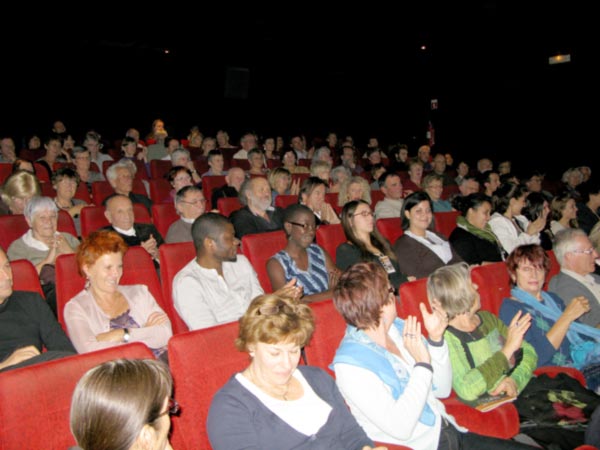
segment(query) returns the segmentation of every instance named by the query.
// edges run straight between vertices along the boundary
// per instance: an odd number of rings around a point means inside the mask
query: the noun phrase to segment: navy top
[[[311,295],[320,293],[326,291],[329,287],[329,276],[325,261],[324,249],[313,243],[307,249],[309,265],[307,271],[300,270],[288,253],[282,250],[273,256],[281,265],[284,270],[286,283],[293,278],[297,279],[297,285],[304,287],[304,295]]]

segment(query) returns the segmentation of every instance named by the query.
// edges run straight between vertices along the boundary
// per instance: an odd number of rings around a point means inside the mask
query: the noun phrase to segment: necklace
[[[277,399],[281,398],[285,401],[289,401],[288,396],[291,379],[285,384],[283,393],[279,392],[268,386],[258,381],[257,377],[254,374],[249,368],[245,374],[248,379],[260,389],[264,392],[273,397]]]

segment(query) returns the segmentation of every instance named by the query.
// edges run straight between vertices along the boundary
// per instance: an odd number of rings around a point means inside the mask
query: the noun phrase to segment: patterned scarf
[[[476,227],[469,222],[467,220],[464,216],[458,216],[456,220],[458,226],[464,229],[470,233],[478,237],[486,240],[498,246],[498,241],[489,224],[486,224],[483,229]]]

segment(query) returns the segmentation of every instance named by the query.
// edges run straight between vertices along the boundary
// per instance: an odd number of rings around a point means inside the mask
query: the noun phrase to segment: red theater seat
[[[272,292],[272,286],[266,268],[266,264],[269,259],[279,251],[285,248],[287,242],[285,234],[282,230],[279,230],[270,232],[257,234],[250,234],[242,237],[242,249],[243,253],[249,260],[257,274],[259,282],[266,293]]]
[[[313,312],[315,321],[315,329],[310,343],[305,348],[306,360],[308,365],[316,366],[322,368],[334,377],[334,373],[329,367],[346,330],[346,324],[343,318],[336,309],[332,300],[326,300],[309,304]]]
[[[173,203],[156,203],[152,205],[152,221],[162,237],[165,239],[169,228],[175,221],[179,220],[179,216],[176,211]]]
[[[473,267],[471,274],[472,282],[478,286],[481,302],[481,308],[498,316],[503,298],[510,297],[510,279],[506,265],[503,261],[494,263]]]
[[[21,259],[19,260],[10,261],[13,277],[13,290],[18,291],[30,291],[39,293],[44,299],[44,295],[36,268],[29,260]]]
[[[333,262],[336,263],[336,251],[338,246],[346,241],[346,237],[341,224],[333,224],[329,225],[323,225],[319,226],[316,232],[316,243],[320,246],[329,254]]]
[[[104,216],[105,206],[89,206],[82,209],[80,214],[81,230],[82,238],[86,238],[91,232],[98,230],[109,225],[108,219]],[[133,206],[135,222],[140,223],[152,223],[152,220],[146,207],[138,203],[134,203]]]
[[[399,237],[403,235],[403,230],[401,226],[401,221],[399,217],[397,218],[390,218],[378,219],[376,223],[377,228],[380,233],[389,241],[390,245],[393,245]]]
[[[457,211],[450,211],[448,212],[440,212],[434,213],[434,225],[435,231],[440,233],[448,239],[448,238],[452,232],[456,227],[456,218],[461,214]]]

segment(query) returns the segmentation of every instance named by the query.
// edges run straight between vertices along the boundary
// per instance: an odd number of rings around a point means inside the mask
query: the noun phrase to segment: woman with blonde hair
[[[353,176],[341,185],[338,200],[338,206],[342,207],[348,202],[356,200],[363,200],[369,204],[371,204],[371,198],[370,187],[367,181],[362,176]]]
[[[577,210],[576,201],[570,193],[565,192],[558,195],[553,198],[550,207],[552,216],[552,220],[550,224],[550,228],[553,235],[564,229],[571,228],[578,228],[577,217]]]
[[[26,171],[18,171],[9,176],[2,187],[2,201],[6,206],[4,214],[23,214],[25,207],[33,196],[39,196],[41,193],[41,188],[38,180],[35,175]]]

